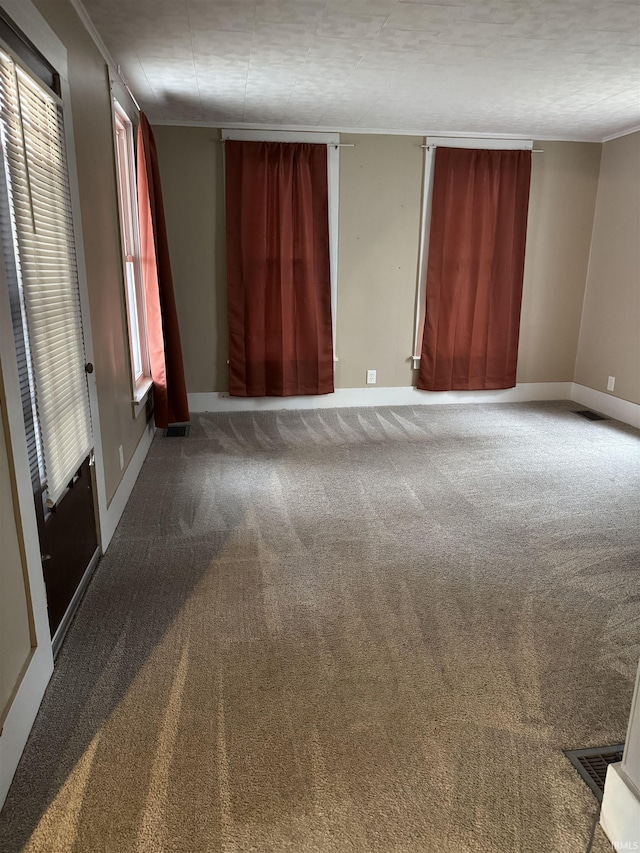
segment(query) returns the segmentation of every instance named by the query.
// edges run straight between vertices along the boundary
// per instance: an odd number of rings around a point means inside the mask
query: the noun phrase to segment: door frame
[[[0,734],[0,808],[4,801],[53,670],[52,640],[48,624],[47,605],[27,450],[6,275],[4,263],[0,263],[0,373],[5,395],[9,460],[14,476],[13,487],[28,606],[31,612],[31,649],[17,685]],[[86,359],[93,362],[94,358],[81,215],[66,48],[30,0],[0,0],[0,5],[56,70],[60,77],[80,299]],[[95,372],[87,376],[92,424],[97,513],[97,530],[101,551],[108,545],[110,527],[109,523],[96,381]]]

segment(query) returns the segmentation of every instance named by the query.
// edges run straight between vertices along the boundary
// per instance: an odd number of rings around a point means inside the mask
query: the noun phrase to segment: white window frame
[[[223,129],[221,138],[223,142],[227,140],[243,141],[327,144],[328,212],[331,298],[333,353],[334,363],[338,362],[337,351],[338,266],[338,222],[339,200],[339,163],[340,137],[339,133],[284,131],[275,131]]]
[[[414,325],[414,335],[412,360],[413,368],[419,368],[426,303],[426,281],[429,247],[429,240],[432,206],[433,181],[435,161],[435,152],[438,147],[492,150],[533,150],[533,140],[488,138],[448,137],[429,137],[425,138],[423,146],[425,153],[423,176],[423,184],[420,241]]]
[[[144,283],[141,260],[133,124],[127,113],[117,99],[113,98],[114,149],[124,283],[128,325],[130,361],[132,386],[132,401],[136,407],[142,403],[152,385],[148,350]]]

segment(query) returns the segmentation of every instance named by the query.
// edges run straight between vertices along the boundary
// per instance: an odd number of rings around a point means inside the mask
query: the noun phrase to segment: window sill
[[[137,384],[132,401],[133,415],[135,419],[145,407],[154,383],[150,377],[146,377]]]

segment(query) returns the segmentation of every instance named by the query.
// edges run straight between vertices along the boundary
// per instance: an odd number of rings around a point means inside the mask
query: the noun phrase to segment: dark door
[[[88,457],[75,474],[62,498],[49,510],[44,504],[42,488],[35,490],[35,500],[44,578],[47,596],[49,622],[52,638],[56,633],[70,605],[86,571],[98,547],[94,509],[94,502],[90,460]]]

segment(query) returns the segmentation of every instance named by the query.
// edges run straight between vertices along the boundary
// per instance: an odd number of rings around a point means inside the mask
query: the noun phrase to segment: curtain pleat
[[[531,166],[531,151],[458,149],[442,147],[436,150],[426,289],[426,305],[418,388],[432,391],[501,389],[515,386]]]
[[[151,373],[154,389],[154,414],[156,426],[162,429],[173,423],[185,423],[189,421],[189,414],[180,335],[176,308],[156,147],[152,130],[145,115],[141,113],[138,131],[137,160],[138,198],[141,252],[145,292],[146,323]]]
[[[333,393],[333,359],[328,219],[327,154],[325,144],[226,141],[225,145],[230,395],[235,396],[283,396]]]

